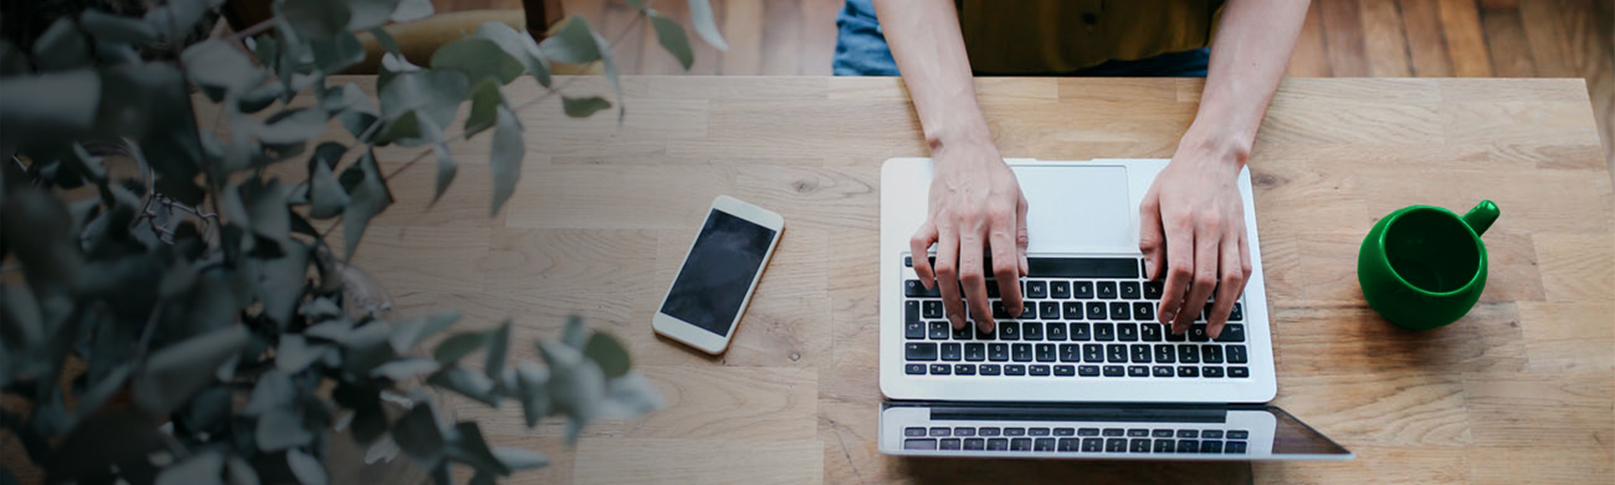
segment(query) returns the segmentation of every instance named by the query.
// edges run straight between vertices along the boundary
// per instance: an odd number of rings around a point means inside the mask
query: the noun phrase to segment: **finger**
[[[913,268],[922,285],[928,289],[933,289],[935,285],[935,276],[928,255],[928,249],[938,238],[936,225],[928,219],[911,238],[911,259]]]
[[[1145,259],[1146,273],[1146,279],[1151,280],[1159,279],[1161,271],[1161,264],[1164,260],[1166,247],[1166,239],[1159,208],[1159,200],[1153,188],[1146,195],[1140,206],[1140,227],[1139,248]]]
[[[958,237],[951,227],[938,227],[937,255],[934,269],[938,285],[947,317],[955,329],[962,328],[966,322],[965,308],[960,297],[960,287],[958,283]]]
[[[1029,204],[1022,194],[1017,207],[1016,229],[1016,243],[1018,247],[1019,259],[1019,274],[1024,276],[1029,274],[1029,263],[1027,255],[1027,250],[1029,246],[1029,238],[1026,219],[1029,208]]]
[[[1166,277],[1158,317],[1162,324],[1173,324],[1176,316],[1182,309],[1194,267],[1193,230],[1184,222],[1167,223],[1167,218],[1163,216],[1163,227],[1166,232],[1167,245],[1164,250],[1166,263],[1165,271]],[[1173,331],[1179,334],[1187,331],[1187,326],[1181,327],[1174,324]]]
[[[1244,286],[1245,278],[1242,268],[1237,233],[1227,233],[1222,240],[1219,249],[1221,254],[1219,262],[1219,281],[1216,291],[1216,296],[1207,321],[1207,334],[1214,338],[1219,335],[1226,324],[1232,308]]]
[[[1202,314],[1208,300],[1217,286],[1218,278],[1217,268],[1220,255],[1219,251],[1221,234],[1209,230],[1217,228],[1209,227],[1203,221],[1197,226],[1203,228],[1196,232],[1194,246],[1195,264],[1186,299],[1182,309],[1176,317],[1174,326],[1186,329]]]
[[[983,235],[972,231],[964,231],[959,234],[959,280],[963,288],[969,311],[977,326],[983,332],[992,332],[994,325],[990,304],[987,295],[985,282],[986,278],[983,259],[984,251]]]
[[[1003,225],[1013,224],[1013,220],[1006,217],[1004,222],[991,230],[990,240],[992,259],[992,270],[998,286],[1002,304],[1009,315],[1017,317],[1021,315],[1024,304],[1019,283],[1021,250],[1015,242],[1015,235],[1018,231],[1013,227],[1003,227]]]

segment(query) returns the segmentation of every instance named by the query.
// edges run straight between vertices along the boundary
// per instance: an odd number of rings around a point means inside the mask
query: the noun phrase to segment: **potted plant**
[[[457,311],[398,321],[361,303],[362,280],[348,265],[370,221],[394,201],[373,147],[410,146],[438,159],[436,198],[455,180],[448,140],[490,132],[495,214],[515,189],[524,151],[517,111],[533,103],[510,100],[502,89],[513,82],[535,82],[562,98],[566,115],[583,118],[612,107],[612,99],[569,96],[551,73],[552,63],[599,64],[613,86],[618,82],[609,44],[581,18],[572,17],[541,42],[504,24],[490,23],[439,49],[424,66],[400,56],[382,24],[417,20],[433,14],[428,0],[276,0],[274,18],[226,37],[180,42],[221,0],[167,0],[133,18],[91,8],[49,24],[27,48],[0,39],[0,428],[0,448],[7,460],[0,483],[16,483],[13,458],[24,456],[45,482],[214,483],[326,483],[329,451],[346,440],[377,448],[394,446],[439,483],[450,481],[452,466],[468,466],[478,484],[547,462],[537,451],[489,446],[476,422],[451,423],[429,390],[453,392],[489,406],[520,405],[530,428],[546,417],[565,417],[571,439],[592,419],[634,417],[657,408],[660,399],[614,338],[569,320],[560,339],[536,343],[543,363],[508,360],[510,321],[479,331],[454,331]],[[385,48],[375,104],[357,85],[328,77],[364,59],[360,35],[370,35]],[[654,27],[662,46],[688,67],[692,53],[683,27],[638,0],[629,0]],[[690,0],[694,29],[713,44],[722,46],[706,0]],[[315,143],[333,120],[351,139]],[[343,247],[331,247],[327,235],[340,227]],[[455,112],[468,102],[470,114],[458,121]],[[291,166],[300,177],[278,179]]]

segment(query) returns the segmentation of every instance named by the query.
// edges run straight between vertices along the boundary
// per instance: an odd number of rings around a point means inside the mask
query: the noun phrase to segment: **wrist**
[[[1247,134],[1230,131],[1213,129],[1205,129],[1197,122],[1182,137],[1177,148],[1178,152],[1196,154],[1192,158],[1203,162],[1225,164],[1236,172],[1245,166],[1250,154],[1254,137]]]
[[[967,152],[985,149],[996,151],[994,142],[984,123],[976,127],[943,129],[926,133],[927,144],[931,151],[933,158],[940,159],[952,159],[947,154],[951,152]],[[975,157],[966,157],[965,160],[975,160]]]

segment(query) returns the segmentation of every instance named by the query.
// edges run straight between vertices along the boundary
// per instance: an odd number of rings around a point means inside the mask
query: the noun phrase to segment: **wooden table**
[[[627,118],[566,119],[553,102],[520,113],[529,131],[522,182],[502,215],[488,218],[487,137],[455,144],[460,177],[443,201],[427,211],[435,173],[426,162],[392,180],[399,203],[374,223],[358,258],[394,295],[404,316],[457,307],[468,315],[464,329],[516,318],[515,342],[555,336],[566,315],[577,313],[628,342],[636,366],[662,390],[668,407],[644,420],[593,424],[574,449],[566,448],[558,422],[527,430],[512,406],[497,412],[464,402],[454,405],[461,419],[479,419],[499,444],[537,448],[553,454],[551,467],[517,476],[517,483],[986,481],[1001,479],[1346,483],[1527,482],[1612,483],[1615,464],[1615,200],[1582,80],[1357,79],[1285,81],[1268,114],[1251,158],[1280,379],[1277,403],[1357,453],[1352,463],[1209,464],[897,459],[876,452],[878,166],[887,157],[927,155],[916,118],[898,79],[650,77],[625,79]],[[1004,156],[1060,160],[1114,157],[1168,157],[1197,107],[1199,79],[980,79],[980,101]],[[1481,302],[1464,320],[1443,329],[1413,334],[1388,325],[1367,307],[1353,275],[1358,243],[1377,217],[1415,202],[1465,210],[1484,197],[1497,201],[1504,215],[1486,236],[1493,271]],[[726,193],[774,209],[789,221],[782,242],[727,355],[713,359],[652,335],[649,320],[714,195]],[[573,84],[573,93],[607,91],[595,78]],[[388,151],[381,158],[394,167],[414,153]],[[531,346],[514,346],[517,357],[537,358]],[[517,102],[538,94],[523,87],[510,95]]]

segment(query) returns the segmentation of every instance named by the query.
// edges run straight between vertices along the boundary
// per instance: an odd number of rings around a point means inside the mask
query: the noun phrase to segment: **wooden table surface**
[[[667,408],[639,421],[597,423],[569,450],[558,422],[527,430],[513,406],[497,412],[461,400],[453,406],[461,419],[479,419],[498,444],[541,449],[554,457],[548,468],[515,476],[514,483],[763,483],[1116,479],[1147,482],[1380,483],[1612,483],[1615,479],[1615,202],[1583,80],[1287,79],[1272,104],[1250,159],[1275,338],[1280,405],[1358,454],[1352,462],[1223,464],[897,459],[877,452],[878,166],[886,158],[928,154],[901,82],[891,78],[625,77],[627,117],[619,128],[613,115],[571,121],[553,101],[520,112],[529,133],[523,178],[503,213],[489,219],[488,136],[453,146],[462,167],[455,187],[429,210],[434,172],[426,162],[391,181],[399,203],[374,222],[357,260],[390,290],[403,316],[459,307],[467,330],[515,317],[515,342],[555,336],[569,313],[626,340],[636,366],[662,390]],[[1168,157],[1196,109],[1199,79],[980,79],[980,102],[1004,156],[1056,160]],[[1493,271],[1479,305],[1463,320],[1442,329],[1414,334],[1388,325],[1366,306],[1354,276],[1358,242],[1379,216],[1413,203],[1465,210],[1485,197],[1497,201],[1504,214],[1485,236]],[[789,227],[726,356],[714,359],[653,335],[649,320],[714,195],[731,194],[782,213]],[[583,79],[569,87],[574,93],[607,92],[598,79]],[[383,151],[387,172],[415,152]],[[515,88],[514,102],[537,97],[537,89]],[[517,357],[537,358],[532,346],[513,346]]]

